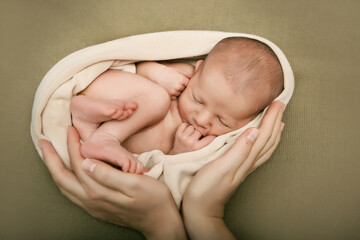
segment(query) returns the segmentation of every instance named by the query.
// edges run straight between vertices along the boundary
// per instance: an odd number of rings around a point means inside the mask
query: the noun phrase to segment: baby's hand
[[[184,90],[188,83],[190,78],[192,77],[192,75],[182,69],[169,67],[164,65],[163,66],[162,70],[157,79],[158,83],[159,84],[166,89],[169,94],[171,97],[171,99],[174,99],[181,94],[182,91]]]
[[[186,123],[182,123],[177,130],[176,134],[175,135],[175,139],[173,148],[170,152],[170,154],[176,154],[198,150],[206,146],[212,142],[215,138],[215,136],[207,136],[201,139],[201,133],[192,126]]]
[[[193,66],[189,64],[183,63],[174,63],[145,61],[143,62],[137,63],[137,74],[145,77],[158,84],[167,90],[172,99],[175,99],[184,90],[187,85],[189,80],[193,75],[195,70]]]

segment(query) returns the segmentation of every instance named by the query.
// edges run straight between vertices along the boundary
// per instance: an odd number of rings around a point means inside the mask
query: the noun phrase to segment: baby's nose
[[[195,115],[194,119],[197,125],[203,128],[208,129],[210,127],[211,119],[211,113],[207,111],[200,111]]]

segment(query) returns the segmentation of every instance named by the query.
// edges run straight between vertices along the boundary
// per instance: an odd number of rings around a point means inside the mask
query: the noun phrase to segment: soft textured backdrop
[[[105,0],[101,1],[59,0],[1,0],[0,5],[0,50],[1,55],[0,74],[0,149],[1,153],[0,172],[0,239],[144,239],[140,233],[96,220],[62,196],[32,145],[29,130],[31,108],[35,91],[45,73],[61,58],[81,48],[130,35],[167,30],[214,30],[257,34],[274,42],[284,51],[293,67],[296,83],[295,93],[284,116],[285,127],[281,143],[270,161],[253,173],[240,187],[228,204],[225,215],[226,223],[239,239],[360,239],[360,93],[360,33],[358,24],[360,20],[360,2],[355,0],[299,1],[277,0],[189,0],[185,1],[167,0]]]

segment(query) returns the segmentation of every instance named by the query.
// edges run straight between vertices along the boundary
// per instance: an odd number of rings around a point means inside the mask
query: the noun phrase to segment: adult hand
[[[43,153],[43,158],[61,192],[73,202],[81,207],[91,215],[101,220],[123,226],[135,229],[143,233],[147,239],[186,239],[185,233],[181,217],[173,201],[171,194],[166,186],[153,178],[144,175],[125,173],[116,169],[105,163],[94,159],[88,159],[84,160],[80,153],[80,139],[75,127],[68,127],[68,144],[69,154],[73,171],[67,169],[51,144],[51,143],[45,140],[40,140],[39,143]]]
[[[236,239],[223,222],[224,207],[227,202],[240,183],[244,181],[247,176],[259,166],[268,160],[276,148],[280,140],[282,129],[284,125],[281,120],[285,106],[280,102],[275,102],[269,108],[261,123],[259,129],[254,128],[248,129],[239,137],[231,148],[224,155],[204,166],[195,176],[190,183],[184,195],[182,209],[185,228],[191,239]]]

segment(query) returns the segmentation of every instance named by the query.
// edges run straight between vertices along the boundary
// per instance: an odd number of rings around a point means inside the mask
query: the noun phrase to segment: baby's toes
[[[138,174],[144,174],[142,173],[148,172],[148,171],[140,161],[137,161],[137,165],[136,172]]]
[[[124,108],[128,110],[130,110],[135,111],[133,110],[137,109],[138,105],[136,102],[131,101],[126,103]]]
[[[111,115],[111,118],[114,119],[118,119],[120,120],[126,118],[125,113],[122,109],[115,109],[114,113]]]
[[[131,161],[124,161],[120,164],[119,164],[121,168],[122,171],[126,173],[129,172],[130,162]]]
[[[123,120],[129,117],[129,115],[128,111],[123,111],[123,113],[119,118],[118,116],[117,120]]]
[[[129,171],[127,172],[132,173],[136,173],[137,171],[137,162],[139,161],[135,160],[130,160],[129,162],[130,164]]]
[[[133,114],[134,110],[130,109],[125,110],[126,114],[127,112],[128,117],[129,117]]]

